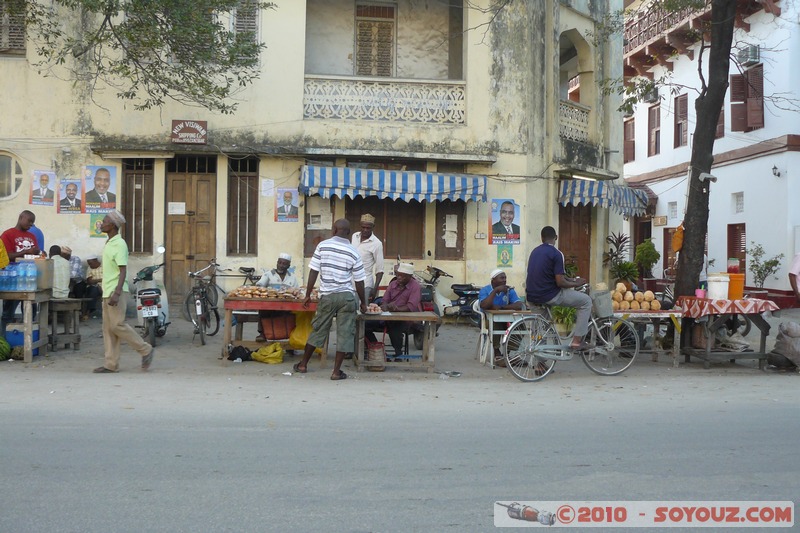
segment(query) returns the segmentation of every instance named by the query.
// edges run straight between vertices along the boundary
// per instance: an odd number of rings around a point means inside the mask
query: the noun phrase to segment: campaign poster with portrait
[[[275,222],[297,222],[299,219],[299,208],[298,193],[297,189],[283,188],[277,188],[275,199]]]
[[[91,214],[89,222],[89,233],[91,238],[107,238],[107,234],[103,232],[101,228],[103,219],[105,218],[105,214]]]
[[[53,206],[55,197],[55,184],[56,186],[55,172],[48,170],[34,170],[31,184],[31,188],[29,202],[32,205],[36,205]]]
[[[107,213],[117,208],[117,169],[113,166],[94,166],[88,165],[84,167],[83,178],[83,189],[85,192],[83,200],[83,212],[91,214]]]
[[[493,244],[497,245],[502,244],[516,245],[520,244],[520,226],[521,222],[520,215],[520,206],[515,203],[513,199],[501,198],[491,200],[491,210],[489,214],[489,244]]]
[[[83,180],[76,178],[63,178],[59,180],[58,189],[58,195],[59,201],[57,207],[57,212],[61,214],[79,214],[83,212],[83,199],[82,195],[83,187]]]

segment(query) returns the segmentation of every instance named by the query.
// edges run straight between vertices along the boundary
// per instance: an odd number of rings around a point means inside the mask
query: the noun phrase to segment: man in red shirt
[[[2,240],[7,252],[9,260],[12,264],[17,258],[21,258],[27,255],[39,255],[40,251],[37,244],[36,236],[29,231],[35,220],[35,215],[31,211],[25,210],[20,213],[16,226],[5,231],[0,236],[0,240]],[[0,319],[0,334],[5,335],[6,325],[12,321],[20,300],[3,300],[2,315]]]

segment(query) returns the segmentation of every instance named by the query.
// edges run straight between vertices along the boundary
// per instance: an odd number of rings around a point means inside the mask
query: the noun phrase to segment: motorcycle
[[[168,303],[166,298],[162,299],[162,290],[155,285],[154,274],[166,264],[162,263],[143,268],[134,276],[133,283],[137,290],[134,296],[138,315],[141,323],[138,327],[143,328],[143,336],[152,346],[156,345],[155,337],[163,337],[166,333],[167,328],[170,323],[168,317]],[[153,282],[148,287],[142,288],[136,285],[140,282]],[[157,250],[160,254],[164,254],[165,248],[161,245]]]
[[[451,288],[458,298],[454,300],[450,300],[436,289],[442,277],[451,277],[453,276],[436,267],[428,265],[424,274],[419,276],[425,286],[430,290],[433,303],[433,311],[440,316],[466,317],[474,326],[480,326],[481,315],[473,309],[474,302],[478,299],[479,293],[481,288],[472,284],[452,284]]]

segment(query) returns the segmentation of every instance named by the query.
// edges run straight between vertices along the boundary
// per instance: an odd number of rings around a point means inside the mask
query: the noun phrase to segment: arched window
[[[0,198],[5,198],[13,195],[20,187],[22,183],[23,174],[21,166],[16,158],[9,154],[0,152]]]

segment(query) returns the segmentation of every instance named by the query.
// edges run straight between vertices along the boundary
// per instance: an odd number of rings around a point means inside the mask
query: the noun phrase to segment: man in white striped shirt
[[[347,375],[340,369],[346,353],[355,351],[356,312],[360,304],[361,313],[366,312],[367,303],[364,289],[365,271],[361,257],[350,241],[350,223],[345,219],[339,219],[333,225],[333,236],[318,245],[312,257],[303,307],[308,307],[311,297],[311,293],[319,276],[320,282],[319,293],[320,297],[312,324],[312,331],[307,341],[301,361],[292,366],[295,372],[306,373],[308,363],[315,349],[323,345],[330,331],[333,318],[337,318],[337,348],[331,380],[347,379]],[[352,291],[354,281],[359,302]]]

